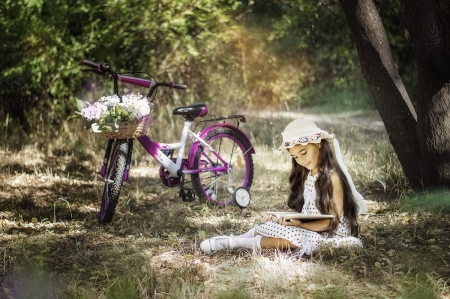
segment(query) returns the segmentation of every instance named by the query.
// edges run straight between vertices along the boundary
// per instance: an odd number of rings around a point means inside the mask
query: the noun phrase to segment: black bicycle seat
[[[208,112],[208,108],[206,104],[202,103],[196,103],[191,105],[175,108],[173,111],[173,115],[181,115],[185,117],[196,117],[205,116]]]

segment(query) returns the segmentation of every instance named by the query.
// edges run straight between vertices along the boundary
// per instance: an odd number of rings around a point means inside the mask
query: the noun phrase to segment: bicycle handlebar
[[[159,82],[159,85],[162,86],[168,87],[172,88],[185,90],[187,87],[186,85],[180,84],[176,84],[172,82],[167,83],[161,82]]]
[[[83,64],[84,64],[92,68],[97,69],[95,70],[99,73],[107,72],[112,73],[114,73],[110,68],[109,64],[105,63],[101,63],[103,64],[92,62],[87,60],[83,60]]]
[[[136,77],[122,75],[111,70],[109,63],[97,63],[87,60],[83,60],[83,64],[96,70],[97,74],[109,73],[113,75],[115,79],[117,78],[118,80],[135,85],[151,88],[150,94],[155,89],[159,86],[169,87],[177,89],[186,90],[187,86],[183,84],[178,84],[171,82],[158,82]]]
[[[86,60],[83,60],[83,64],[84,64],[92,68],[97,68],[97,67],[99,64]]]

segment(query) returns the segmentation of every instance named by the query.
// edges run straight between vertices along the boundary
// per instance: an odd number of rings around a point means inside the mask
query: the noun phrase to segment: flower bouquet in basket
[[[151,109],[153,104],[148,102],[147,98],[139,94],[130,94],[122,95],[122,102],[118,95],[106,96],[91,104],[83,101],[77,101],[81,110],[76,112],[75,117],[80,117],[84,119],[96,133],[100,133],[107,138],[122,138],[120,139],[135,138],[144,135],[148,127]]]

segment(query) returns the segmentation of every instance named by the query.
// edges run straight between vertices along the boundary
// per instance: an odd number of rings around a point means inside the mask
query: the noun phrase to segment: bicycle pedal
[[[179,196],[182,198],[183,202],[191,202],[195,200],[195,194],[193,189],[187,188],[181,188],[180,191]]]

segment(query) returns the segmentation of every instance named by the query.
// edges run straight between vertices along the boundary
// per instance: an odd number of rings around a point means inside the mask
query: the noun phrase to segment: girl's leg
[[[297,246],[293,244],[289,241],[285,239],[268,237],[262,237],[260,241],[260,247],[263,249],[277,249],[281,250],[290,249],[294,249],[298,248]]]
[[[258,250],[265,249],[277,249],[281,250],[292,249],[296,249],[297,247],[289,241],[284,239],[278,238],[264,237],[258,233],[255,237],[251,238],[246,238],[234,237],[230,236],[216,237],[211,238],[204,241],[200,244],[200,248],[203,253],[210,254],[214,252],[219,250],[230,249],[245,248]]]
[[[260,245],[260,241],[263,237],[259,234],[258,236],[245,238],[230,236],[223,236],[213,237],[205,240],[200,243],[200,248],[203,253],[210,254],[214,252],[219,250],[232,249],[244,248],[257,250],[261,249]]]
[[[285,239],[279,238],[265,237],[258,234],[252,238],[248,238],[232,237],[233,247],[236,248],[243,248],[260,250],[263,249],[277,249],[281,250],[292,249],[292,250],[297,248],[297,246],[293,244],[289,241]],[[222,248],[230,248],[229,243],[224,243],[220,240],[216,240],[216,244],[222,245]]]
[[[243,234],[236,236],[238,238],[252,238],[258,233],[255,233],[255,229],[253,228],[250,229],[250,230]]]
[[[293,244],[289,241],[285,239],[280,238],[266,237],[263,236],[260,242],[260,247],[266,249],[281,249],[279,250],[288,249],[294,249],[298,248],[297,246]],[[259,233],[255,231],[255,235],[260,235]]]

